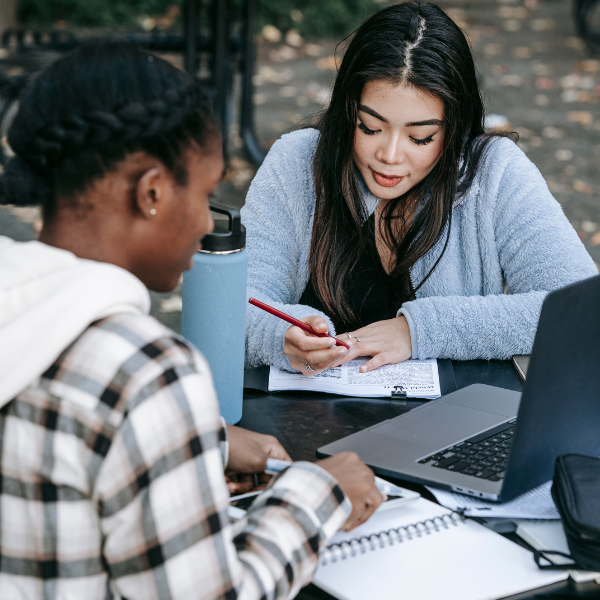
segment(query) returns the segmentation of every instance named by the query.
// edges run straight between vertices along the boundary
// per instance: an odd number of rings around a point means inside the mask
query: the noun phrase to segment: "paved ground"
[[[574,31],[570,0],[471,0],[445,0],[440,3],[468,34],[484,84],[488,113],[496,116],[495,121],[519,133],[521,146],[545,177],[549,186],[596,262],[600,264],[600,147],[598,140],[600,129],[600,61],[589,57]],[[255,102],[258,138],[266,149],[283,133],[311,120],[327,101],[331,82],[335,73],[334,42],[305,43],[297,39],[288,39],[295,45],[260,43],[257,69]],[[233,130],[230,141],[234,151],[227,177],[219,192],[219,201],[233,207],[240,207],[255,169],[243,159],[237,134]],[[19,239],[34,239],[37,213],[29,209],[0,209],[0,233]],[[177,292],[171,295],[154,295],[153,312],[173,328],[179,329],[180,297]]]

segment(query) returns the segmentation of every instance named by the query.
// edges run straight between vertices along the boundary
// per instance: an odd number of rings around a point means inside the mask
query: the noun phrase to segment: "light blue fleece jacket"
[[[498,138],[488,147],[469,192],[454,206],[449,243],[442,259],[431,276],[417,292],[415,300],[404,303],[398,311],[406,316],[410,328],[413,358],[505,359],[515,354],[527,354],[531,351],[542,303],[547,292],[597,274],[597,269],[536,167],[510,139]],[[242,220],[247,229],[248,271],[248,294],[298,318],[319,314],[327,320],[332,334],[333,327],[328,316],[308,306],[297,304],[309,280],[308,260],[315,204],[312,161],[319,134],[315,129],[305,129],[285,135],[275,143],[251,184],[242,213]],[[246,319],[246,367],[269,364],[290,370],[290,363],[283,354],[283,337],[289,324],[249,304]],[[416,287],[425,277],[441,253],[446,235],[411,268],[411,280]],[[380,201],[363,186],[363,195],[369,216]],[[510,293],[504,294],[504,282]]]

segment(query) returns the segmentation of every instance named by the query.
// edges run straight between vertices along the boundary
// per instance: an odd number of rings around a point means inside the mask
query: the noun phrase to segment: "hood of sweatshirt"
[[[148,313],[150,308],[150,295],[142,282],[129,272],[114,265],[81,259],[70,252],[52,247],[36,241],[24,243],[0,236],[0,408],[29,386],[50,367],[60,354],[94,321],[111,315],[126,312]]]

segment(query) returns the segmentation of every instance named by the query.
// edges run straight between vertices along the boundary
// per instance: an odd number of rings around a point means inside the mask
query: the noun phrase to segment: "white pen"
[[[419,494],[395,485],[376,476],[375,481],[376,486],[381,493],[387,496],[396,498],[400,501],[409,501],[418,498]],[[266,463],[265,474],[275,475],[283,471],[293,464],[292,462],[269,458]],[[263,490],[248,493],[230,497],[230,502],[252,497],[259,495]]]
[[[375,485],[382,494],[393,496],[404,496],[407,491],[376,476],[375,479]],[[277,459],[269,458],[266,464],[265,473],[272,475],[276,474],[288,468],[293,463]]]

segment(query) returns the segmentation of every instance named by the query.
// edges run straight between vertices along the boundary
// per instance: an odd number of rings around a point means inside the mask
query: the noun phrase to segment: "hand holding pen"
[[[373,473],[360,459],[354,452],[343,452],[337,455],[319,461],[315,463],[331,474],[337,481],[339,485],[349,499],[352,506],[350,515],[343,528],[348,531],[365,522],[381,504],[384,500],[385,496],[376,485]],[[278,473],[288,468],[294,463],[282,460],[267,459],[266,473]],[[253,492],[230,498],[234,501],[252,496]],[[254,495],[258,495],[263,490],[259,490]]]
[[[287,330],[284,336],[284,343],[283,354],[288,357],[292,367],[306,375],[313,375],[322,371],[347,354],[354,341],[342,339],[346,334],[337,338],[328,334],[328,324],[321,316],[313,315],[306,317],[301,320],[296,319],[260,301],[250,298],[250,303],[286,321],[292,325]],[[332,347],[333,342],[336,346]]]

